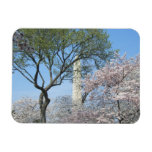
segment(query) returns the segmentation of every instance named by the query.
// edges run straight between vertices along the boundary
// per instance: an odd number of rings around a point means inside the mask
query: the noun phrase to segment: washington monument
[[[73,83],[72,98],[72,104],[75,105],[79,105],[79,107],[82,103],[82,99],[81,86],[81,65],[80,60],[79,60],[75,62],[73,68]]]

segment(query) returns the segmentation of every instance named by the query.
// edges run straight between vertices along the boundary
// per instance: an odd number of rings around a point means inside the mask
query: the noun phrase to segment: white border
[[[105,1],[97,0],[92,1],[84,0],[71,1],[69,0],[55,0],[57,1],[47,0],[42,1],[30,0],[23,1],[15,0],[6,0],[0,3],[0,16],[1,24],[0,35],[1,41],[0,72],[1,70],[0,79],[0,91],[1,95],[0,118],[1,125],[0,126],[0,144],[1,142],[0,151],[26,152],[29,151],[45,152],[49,151],[58,152],[72,152],[85,151],[89,152],[96,151],[116,152],[145,151],[152,151],[152,148],[150,138],[152,135],[152,109],[151,111],[152,104],[151,95],[152,63],[152,48],[151,41],[152,29],[151,16],[152,12],[150,0],[141,1],[135,0],[121,1],[123,0],[103,0]],[[48,124],[44,125],[40,124],[20,124],[15,122],[12,118],[10,113],[11,105],[11,49],[12,35],[15,30],[22,27],[37,28],[92,28],[133,28],[139,32],[141,40],[141,115],[140,119],[137,123],[130,125],[68,125],[62,124],[58,125],[52,124]]]

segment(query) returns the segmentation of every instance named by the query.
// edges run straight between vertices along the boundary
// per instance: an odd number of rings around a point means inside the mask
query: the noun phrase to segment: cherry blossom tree
[[[121,57],[120,55],[116,53],[115,55],[115,59],[113,59],[109,62],[101,69],[95,72],[94,75],[87,75],[84,81],[83,81],[85,86],[84,88],[84,92],[89,93],[90,93],[90,100],[99,100],[103,103],[104,107],[109,102],[114,105],[117,105],[117,111],[116,108],[112,108],[111,113],[115,112],[116,114],[116,118],[119,122],[120,123],[125,123],[134,122],[139,117],[140,109],[139,111],[140,85],[139,74],[140,62],[139,57],[127,59],[126,54],[125,55]]]
[[[12,115],[15,121],[16,120],[18,122],[24,123],[28,123],[39,122],[40,118],[40,114],[39,111],[40,111],[38,102],[36,101],[31,100],[33,99],[27,98],[22,98],[21,100],[17,101],[14,103],[13,102],[12,109]]]

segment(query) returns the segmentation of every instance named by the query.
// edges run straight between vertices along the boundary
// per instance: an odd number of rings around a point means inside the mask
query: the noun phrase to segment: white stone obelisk
[[[80,60],[79,60],[75,62],[73,68],[73,83],[72,98],[72,103],[75,107],[75,105],[78,106],[82,105],[82,101],[81,86],[81,65]]]

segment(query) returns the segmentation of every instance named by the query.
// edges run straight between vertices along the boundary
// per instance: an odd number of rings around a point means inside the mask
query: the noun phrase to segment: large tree
[[[106,108],[110,108],[110,112],[109,110],[108,112],[112,119],[113,118],[117,119],[120,123],[131,123],[135,122],[139,118],[140,110],[139,103],[140,105],[140,60],[139,55],[135,58],[133,58],[127,59],[126,54],[125,55],[121,57],[119,54],[115,54],[115,59],[111,60],[110,62],[106,63],[104,67],[98,70],[91,76],[92,75],[87,75],[85,79],[84,80],[84,91],[88,93],[89,91],[90,93],[90,100],[93,101],[98,101],[102,103]],[[103,117],[101,115],[101,122]]]
[[[41,91],[39,98],[40,112],[41,122],[46,122],[46,109],[50,101],[48,96],[48,92],[51,88],[61,84],[65,79],[72,79],[72,71],[73,65],[77,60],[81,60],[82,64],[82,77],[87,73],[93,70],[92,65],[94,64],[96,68],[101,67],[106,60],[110,59],[113,55],[113,50],[111,50],[111,44],[108,39],[109,35],[104,30],[88,29],[19,29],[14,33],[13,40],[13,71],[17,71],[38,89]],[[49,73],[49,80],[46,80],[44,76],[45,75],[42,71],[44,67],[46,68]],[[30,69],[30,68],[32,68],[32,74]]]

